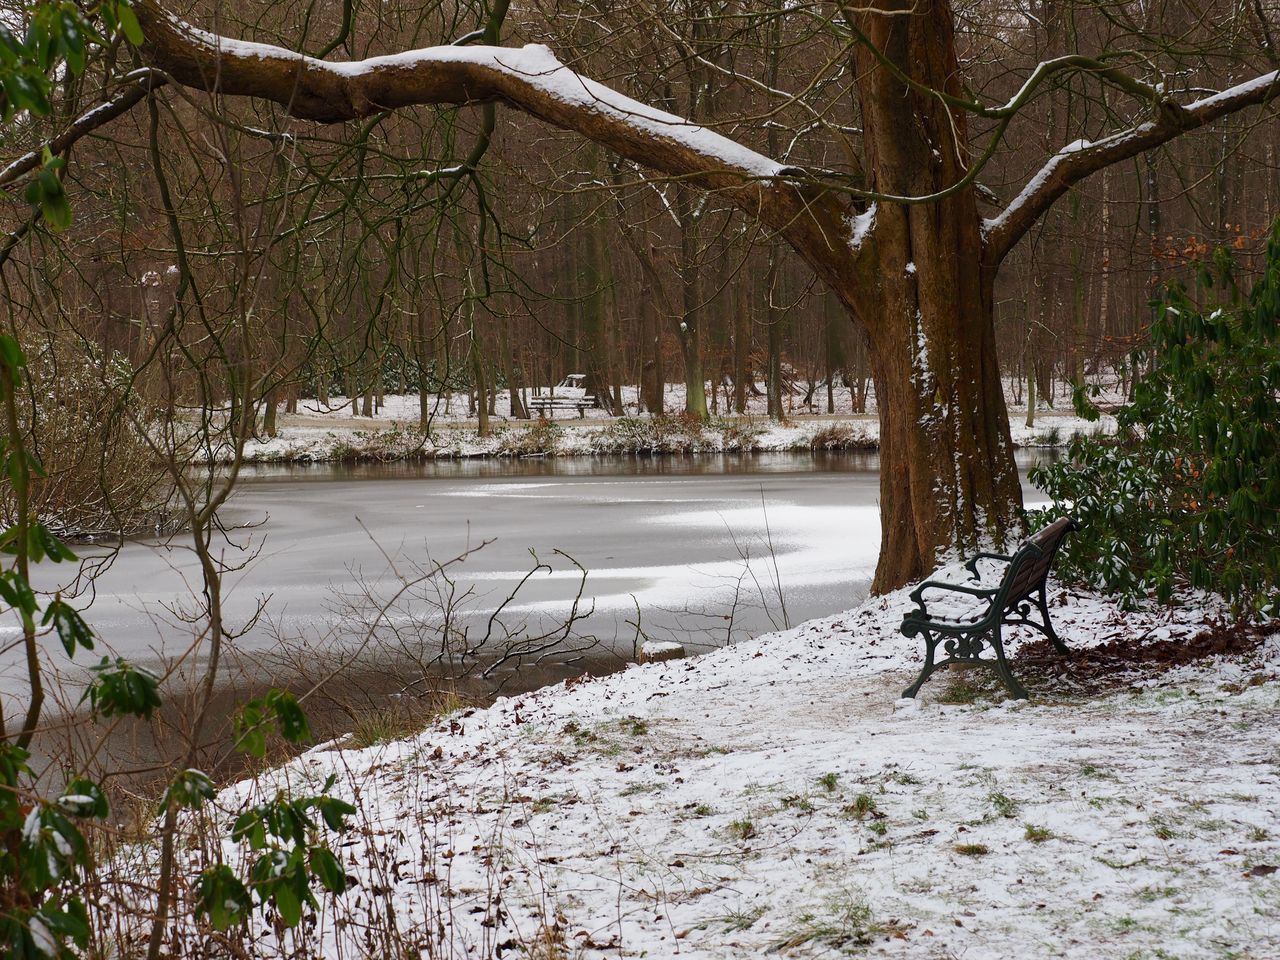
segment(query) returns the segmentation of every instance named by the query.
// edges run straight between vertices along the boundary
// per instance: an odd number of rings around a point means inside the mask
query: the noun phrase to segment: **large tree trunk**
[[[862,263],[861,303],[849,290],[842,298],[855,307],[870,336],[869,354],[881,417],[881,552],[872,590],[884,591],[920,578],[949,557],[1020,531],[1021,496],[995,350],[992,285],[995,272],[985,266],[974,190],[965,188],[928,203],[902,204],[880,203],[873,213],[872,256]],[[967,146],[964,114],[950,111],[935,97],[908,88],[863,48],[858,48],[859,90],[866,132],[867,173],[874,190],[893,195],[930,196],[963,179]],[[862,16],[862,28],[888,59],[929,87],[960,95],[949,5],[943,2],[917,4],[917,16]]]

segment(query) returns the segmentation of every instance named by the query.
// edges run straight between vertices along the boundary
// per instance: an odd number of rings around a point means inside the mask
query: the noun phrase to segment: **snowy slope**
[[[283,783],[314,787],[336,773],[339,792],[360,804],[362,828],[344,850],[359,887],[325,906],[306,940],[329,956],[357,956],[369,928],[395,927],[404,947],[427,956],[652,957],[737,958],[774,950],[794,957],[836,955],[846,950],[905,957],[1280,957],[1280,878],[1251,868],[1280,863],[1280,776],[1274,729],[1280,716],[1280,644],[1274,636],[1250,655],[1179,668],[1123,692],[1086,699],[1045,690],[1031,703],[942,704],[949,677],[935,676],[917,701],[897,701],[918,664],[918,651],[895,631],[908,602],[900,592],[838,616],[689,660],[634,667],[611,677],[548,689],[448,718],[415,739],[362,750],[317,748],[277,772],[227,789],[220,799],[228,812]],[[1207,614],[1195,608],[1122,614],[1099,597],[1054,588],[1054,617],[1063,636],[1076,647],[1119,637],[1187,638],[1202,629]],[[280,946],[264,928],[257,943],[265,957]]]

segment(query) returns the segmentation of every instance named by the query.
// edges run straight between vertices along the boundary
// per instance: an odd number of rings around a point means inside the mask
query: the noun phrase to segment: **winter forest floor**
[[[835,414],[825,414],[825,392],[815,393],[813,407],[805,406],[801,392],[785,397],[786,420],[772,422],[764,412],[762,397],[751,397],[746,415],[716,415],[704,427],[682,418],[684,385],[667,385],[665,418],[635,414],[634,387],[623,393],[629,414],[615,418],[598,409],[589,409],[581,419],[574,410],[559,411],[553,421],[520,420],[494,415],[489,436],[480,436],[465,393],[433,404],[430,430],[419,430],[419,401],[417,395],[389,395],[373,417],[355,416],[347,398],[332,397],[326,406],[313,399],[301,400],[298,414],[279,414],[277,437],[254,440],[246,446],[245,457],[249,462],[301,462],[521,456],[859,450],[874,450],[878,446],[879,428],[872,397],[866,414],[853,414],[848,390],[839,391]],[[1031,427],[1026,426],[1026,409],[1010,388],[1008,399],[1014,445],[1059,447],[1075,434],[1114,429],[1110,417],[1093,424],[1070,413],[1069,398],[1058,397],[1056,410],[1041,406]],[[497,410],[508,410],[506,392],[500,394]]]
[[[323,745],[273,773],[228,788],[219,800],[228,813],[286,783],[314,788],[333,773],[337,792],[359,806],[357,835],[343,850],[357,888],[326,904],[300,941],[276,941],[265,925],[253,935],[256,950],[346,957],[384,955],[565,958],[790,956],[1224,958],[1280,957],[1280,747],[1280,635],[1215,633],[1211,611],[1193,606],[1125,613],[1093,594],[1054,586],[1050,603],[1060,634],[1082,654],[1063,663],[1033,645],[1016,668],[1032,690],[1031,702],[1009,702],[981,670],[935,675],[916,702],[897,699],[918,668],[919,650],[896,631],[909,602],[903,590],[837,616],[691,659],[634,667],[609,677],[562,685],[449,716],[414,738],[361,749]],[[201,938],[194,930],[184,947],[197,954]]]

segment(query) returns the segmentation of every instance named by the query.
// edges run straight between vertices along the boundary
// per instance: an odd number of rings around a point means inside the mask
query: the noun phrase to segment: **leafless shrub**
[[[687,414],[658,414],[650,417],[623,417],[607,425],[593,440],[594,451],[598,453],[627,454],[683,453],[713,451],[718,448],[705,431],[701,420]]]
[[[509,429],[500,433],[498,451],[500,455],[518,457],[555,455],[562,428],[552,421],[541,419],[526,427]]]
[[[836,422],[827,425],[817,430],[810,439],[809,445],[811,449],[827,451],[867,450],[876,450],[877,444],[861,428],[849,423]]]
[[[160,411],[149,406],[130,384],[132,373],[127,360],[119,355],[105,356],[95,348],[48,339],[41,349],[30,351],[27,368],[30,376],[23,418],[33,424],[30,443],[45,472],[32,477],[31,502],[38,516],[59,533],[72,539],[100,533],[115,535],[151,530],[166,524],[171,487],[163,469],[141,432],[153,424]],[[13,523],[15,506],[9,485],[0,488],[0,510],[5,524]]]
[[[726,419],[715,422],[713,426],[720,431],[722,438],[722,450],[729,451],[748,452],[755,449],[756,441],[765,431],[765,426],[755,419],[749,418],[742,419]]]

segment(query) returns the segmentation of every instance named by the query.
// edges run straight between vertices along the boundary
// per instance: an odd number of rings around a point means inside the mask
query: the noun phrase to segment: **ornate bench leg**
[[[914,698],[918,693],[921,687],[934,670],[935,650],[939,639],[930,631],[925,631],[924,636],[926,647],[925,660],[921,671],[915,682],[904,691],[902,697],[907,698]]]
[[[989,638],[996,657],[995,661],[992,665],[995,672],[1015,699],[1029,699],[1029,694],[1013,674],[1006,659],[998,625]]]

